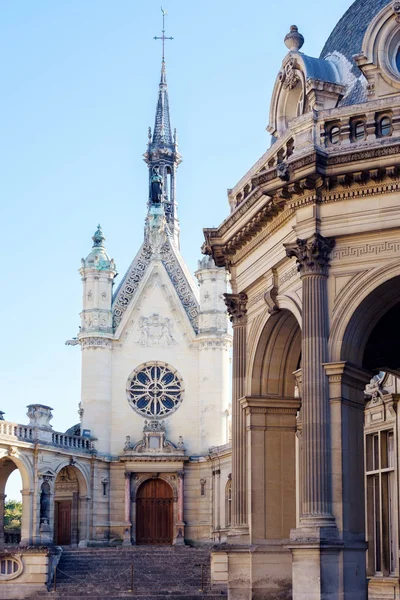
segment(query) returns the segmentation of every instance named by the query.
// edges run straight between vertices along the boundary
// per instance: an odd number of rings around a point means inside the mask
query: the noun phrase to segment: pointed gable
[[[127,309],[135,295],[138,288],[152,260],[160,260],[165,269],[195,333],[199,332],[198,331],[199,303],[197,297],[197,290],[187,269],[181,256],[169,238],[168,237],[159,252],[154,250],[147,242],[143,244],[124,277],[115,293],[113,301],[113,321],[114,331],[119,326]]]

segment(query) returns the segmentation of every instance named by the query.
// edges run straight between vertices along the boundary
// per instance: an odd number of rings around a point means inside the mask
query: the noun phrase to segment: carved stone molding
[[[280,310],[279,306],[277,305],[277,301],[278,289],[274,284],[264,295],[264,299],[268,307],[268,312],[271,316],[277,314]]]
[[[227,307],[228,312],[231,322],[235,325],[239,324],[245,319],[247,311],[247,301],[248,299],[247,294],[243,293],[235,294],[224,293],[224,300]]]
[[[309,240],[301,239],[297,239],[295,244],[285,244],[287,257],[296,257],[297,261],[297,268],[301,275],[317,274],[327,276],[329,267],[330,255],[335,245],[335,240],[332,238],[326,238],[316,232]]]
[[[89,338],[84,338],[80,340],[81,345],[82,349],[87,347],[100,348],[104,347],[111,348],[112,346],[112,341],[109,339],[98,337],[87,337]]]

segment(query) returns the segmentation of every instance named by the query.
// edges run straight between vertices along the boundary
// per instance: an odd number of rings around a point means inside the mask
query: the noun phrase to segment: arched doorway
[[[0,460],[0,513],[2,518],[0,520],[0,545],[7,543],[14,545],[20,541],[26,544],[32,543],[32,522],[31,483],[29,473],[20,455],[16,456],[17,452],[15,452],[11,456],[3,456]],[[10,498],[6,497],[6,486]],[[18,486],[21,492],[18,494]],[[12,482],[11,486],[7,485]],[[18,471],[19,475],[15,472]]]
[[[84,509],[84,503],[86,499],[86,484],[83,476],[79,469],[71,465],[62,468],[58,474],[55,482],[54,499],[54,537],[55,543],[62,546],[75,545],[80,541],[85,539],[87,527],[86,520],[86,512]],[[41,510],[45,511],[49,498],[48,491],[43,485],[41,491]]]
[[[173,538],[173,495],[171,487],[164,480],[157,478],[146,480],[139,488],[136,500],[136,544],[172,544]]]
[[[377,287],[357,306],[347,324],[342,338],[340,359],[360,368],[368,378],[374,375],[364,394],[361,387],[358,393],[358,402],[364,413],[363,419],[349,421],[351,435],[343,442],[343,488],[348,500],[343,505],[343,536],[349,535],[346,530],[350,530],[353,540],[355,531],[367,541],[366,568],[368,579],[368,589],[371,597],[382,597],[382,577],[393,591],[399,592],[398,576],[399,544],[399,507],[398,503],[399,483],[399,427],[397,413],[400,406],[400,356],[399,347],[400,325],[400,277],[394,277]],[[364,461],[361,459],[364,445]],[[347,464],[351,469],[347,475]],[[364,505],[366,509],[365,517],[363,511]]]

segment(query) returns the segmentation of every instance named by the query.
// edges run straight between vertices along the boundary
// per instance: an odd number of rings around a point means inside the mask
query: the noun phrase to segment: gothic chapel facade
[[[0,566],[0,598],[24,598],[24,591],[44,585],[59,557],[42,551],[45,545],[68,546],[157,544],[162,545],[207,544],[224,539],[230,522],[230,372],[231,336],[224,298],[229,278],[224,268],[217,267],[211,257],[203,257],[193,278],[180,253],[176,190],[177,169],[181,161],[176,134],[171,128],[165,63],[163,58],[154,129],[149,135],[145,159],[149,172],[149,189],[143,242],[125,275],[115,289],[116,265],[106,251],[102,229],[99,225],[93,236],[93,247],[81,264],[83,303],[78,336],[66,344],[82,348],[82,382],[79,408],[80,422],[65,433],[54,431],[51,425],[52,408],[37,404],[28,406],[28,426],[0,420],[0,511],[4,506],[4,491],[9,474],[18,467],[23,481],[21,545],[30,547],[29,554],[7,554]],[[0,525],[0,543],[7,545],[8,539]]]

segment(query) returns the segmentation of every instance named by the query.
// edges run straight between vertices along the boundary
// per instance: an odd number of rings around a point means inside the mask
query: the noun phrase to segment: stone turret
[[[110,259],[104,246],[105,238],[99,224],[93,238],[93,247],[86,259],[82,259],[82,265],[80,271],[83,284],[83,309],[81,313],[81,325],[78,337],[82,350],[82,390],[81,399],[82,421],[82,430],[89,429],[92,436],[98,438],[97,450],[101,453],[109,453],[110,439],[109,432],[112,395],[111,390],[111,382],[112,378],[111,363],[113,331],[112,322],[112,291],[114,279],[117,274],[114,261]]]
[[[200,296],[199,331],[197,338],[199,346],[199,371],[202,375],[199,381],[199,396],[201,404],[201,429],[202,451],[207,450],[207,446],[225,444],[228,440],[229,418],[229,367],[232,338],[228,330],[228,318],[224,301],[224,295],[227,291],[228,275],[225,269],[216,266],[211,257],[205,256],[198,264],[198,269],[195,274],[199,282]]]

